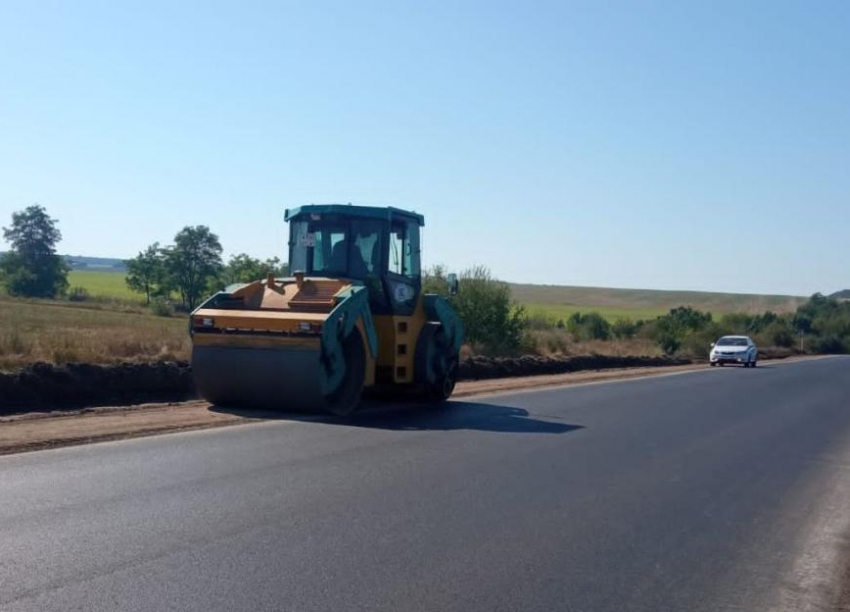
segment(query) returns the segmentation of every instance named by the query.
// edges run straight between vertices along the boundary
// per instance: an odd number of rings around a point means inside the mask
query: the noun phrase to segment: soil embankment
[[[322,420],[330,417],[307,417],[257,410],[229,410],[214,407],[202,400],[195,399],[191,401],[75,408],[52,406],[15,411],[0,418],[0,455],[77,444],[152,435],[163,433],[250,423],[271,419]],[[457,386],[453,398],[460,398],[508,392],[530,391],[534,389],[567,385],[595,383],[661,375],[672,375],[698,370],[708,370],[705,364],[667,365],[652,367],[626,367],[575,371],[564,373],[461,381]],[[365,406],[365,411],[385,409],[383,404],[375,402],[373,406]],[[402,409],[416,408],[414,404]],[[569,367],[578,367],[578,362]],[[568,367],[562,364],[556,367]]]
[[[128,363],[116,365],[68,364],[59,366],[46,363],[37,363],[13,373],[0,373],[0,414],[34,410],[130,405],[152,402],[174,402],[197,398],[188,362],[162,362],[158,363]],[[662,367],[688,364],[690,360],[659,357],[617,356],[594,355],[555,357],[524,356],[513,358],[470,357],[461,363],[459,377],[461,381],[562,374],[572,372],[640,367]]]
[[[162,362],[158,363],[127,363],[116,365],[100,365],[73,363],[60,366],[46,363],[37,363],[12,373],[0,373],[0,414],[26,410],[51,408],[56,409],[110,405],[127,405],[158,401],[179,401],[196,397],[189,363]]]

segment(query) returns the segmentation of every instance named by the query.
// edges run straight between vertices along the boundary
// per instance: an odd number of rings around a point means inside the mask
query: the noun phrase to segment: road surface
[[[835,593],[850,510],[850,358],[831,358],[748,370],[725,368],[657,378],[483,397],[455,403],[442,412],[382,407],[348,424],[288,420],[0,457],[0,611],[92,610],[483,611],[690,611],[815,609]]]

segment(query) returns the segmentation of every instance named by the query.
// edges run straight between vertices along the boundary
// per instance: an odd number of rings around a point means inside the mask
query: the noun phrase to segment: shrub
[[[668,314],[657,318],[653,327],[654,331],[654,337],[659,346],[666,354],[671,355],[678,351],[687,337],[695,332],[706,330],[712,335],[716,333],[717,329],[712,323],[712,314],[704,313],[687,306],[682,306],[670,310]]]
[[[90,300],[90,295],[87,289],[79,286],[75,286],[70,289],[68,295],[68,300],[74,302],[84,302]]]
[[[711,348],[711,344],[723,335],[719,330],[719,325],[713,324],[701,330],[688,333],[682,340],[678,352],[692,359],[707,359]]]
[[[174,306],[170,301],[162,297],[156,297],[151,299],[150,306],[151,312],[157,316],[169,317],[174,314]]]
[[[458,293],[450,299],[464,324],[466,340],[472,346],[480,347],[485,352],[496,354],[509,354],[518,352],[524,345],[524,335],[528,325],[528,317],[524,307],[514,302],[507,284],[492,278],[489,270],[482,266],[476,266],[461,273]],[[425,280],[425,285],[439,291],[440,279],[434,277],[442,275],[435,274]]]
[[[682,342],[677,335],[668,331],[664,331],[656,339],[658,345],[666,355],[673,355],[678,351],[682,344]]]
[[[795,345],[795,340],[794,332],[788,324],[780,321],[776,321],[768,326],[763,333],[769,343],[776,346],[789,348]]]
[[[544,313],[533,313],[528,316],[528,328],[534,330],[549,330],[557,327],[558,323],[552,316]]]
[[[611,337],[611,324],[599,314],[595,312],[584,314],[576,312],[567,319],[566,328],[572,333],[574,340],[609,340]]]
[[[619,318],[611,326],[611,332],[617,339],[632,339],[638,331],[638,324],[627,318]]]
[[[824,354],[843,354],[848,352],[848,346],[842,339],[842,338],[834,334],[830,334],[820,337],[816,337],[812,343],[812,350],[817,353]]]

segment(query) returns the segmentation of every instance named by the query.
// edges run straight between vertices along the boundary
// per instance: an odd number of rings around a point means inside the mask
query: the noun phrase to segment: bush
[[[795,345],[795,338],[793,330],[787,323],[778,321],[770,324],[764,331],[763,334],[770,344],[781,347],[789,348]]]
[[[68,300],[74,302],[84,302],[90,300],[90,295],[87,289],[83,287],[75,286],[70,289],[68,295]]]
[[[533,313],[528,316],[528,328],[534,330],[550,330],[558,327],[559,321],[554,319],[552,316],[544,313]]]
[[[711,348],[711,344],[723,335],[716,324],[712,324],[701,330],[691,332],[685,336],[678,351],[682,354],[692,359],[708,359]]]
[[[675,334],[668,331],[664,331],[656,339],[658,345],[666,355],[673,355],[678,351],[682,344],[682,340]]]
[[[172,316],[174,313],[174,306],[170,301],[162,297],[156,297],[151,299],[150,306],[151,312],[157,316],[168,317]]]
[[[677,352],[687,337],[699,331],[708,330],[711,335],[716,334],[716,328],[712,323],[712,314],[701,312],[690,307],[682,306],[670,310],[668,314],[657,318],[653,327],[654,331],[654,338],[665,354],[671,355]]]
[[[617,339],[632,339],[638,331],[639,325],[630,319],[626,318],[619,318],[611,326],[611,332]]]
[[[599,314],[595,312],[584,314],[576,312],[567,319],[566,328],[572,333],[574,340],[609,340],[611,337],[611,324]]]
[[[842,338],[834,334],[829,334],[824,336],[815,338],[811,345],[813,351],[822,354],[843,354],[848,352],[848,346]]]
[[[813,337],[808,344],[815,353],[844,353],[850,351],[850,302],[839,300],[819,294],[814,294],[808,302],[799,307],[791,323],[797,331]]]
[[[509,286],[505,283],[493,278],[486,267],[476,266],[461,273],[458,293],[454,296],[447,296],[446,272],[444,267],[436,266],[425,273],[423,280],[423,289],[427,292],[440,294],[448,297],[463,322],[465,330],[465,341],[476,349],[492,354],[513,354],[523,349],[527,344],[525,334],[529,324],[528,316],[524,308],[512,300]]]

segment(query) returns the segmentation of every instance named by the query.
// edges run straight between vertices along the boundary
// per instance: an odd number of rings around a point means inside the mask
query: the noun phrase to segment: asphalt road
[[[0,457],[0,610],[94,610],[491,611],[513,610],[638,611],[803,610],[833,595],[850,505],[850,358],[832,358],[749,370],[725,368],[673,376],[495,396],[454,403],[442,412],[383,407],[349,423],[281,421]]]

